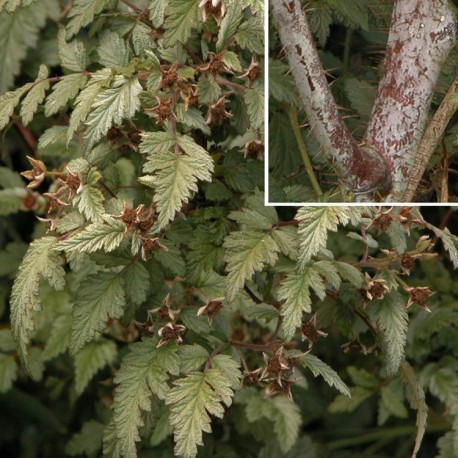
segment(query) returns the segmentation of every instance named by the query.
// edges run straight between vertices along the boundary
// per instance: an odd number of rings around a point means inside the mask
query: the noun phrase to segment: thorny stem
[[[271,11],[278,24],[279,32],[302,103],[309,119],[309,123],[327,158],[334,166],[345,186],[355,193],[357,202],[373,201],[378,196],[388,201],[405,201],[406,184],[415,167],[416,156],[426,121],[431,99],[440,70],[448,54],[456,42],[457,19],[449,0],[399,0],[395,2],[382,75],[375,104],[366,134],[362,145],[358,145],[344,124],[331,93],[318,55],[308,23],[299,0],[271,0]],[[422,159],[418,174],[420,179],[428,159]]]
[[[458,105],[450,102],[449,99],[452,94],[458,91],[458,77],[456,77],[430,122],[423,136],[419,145],[415,160],[407,180],[406,189],[403,199],[405,202],[409,202],[413,199],[417,188],[430,158],[437,146],[450,120],[457,109]]]
[[[302,135],[299,125],[297,117],[297,111],[295,105],[290,105],[288,110],[288,114],[295,138],[298,145],[307,174],[314,190],[316,195],[319,197],[323,195],[323,193],[314,173],[313,167],[304,141]]]
[[[390,169],[393,185],[392,193],[387,197],[390,201],[401,202],[411,201],[429,159],[430,146],[425,145],[419,150],[433,93],[442,66],[456,41],[457,19],[449,0],[398,0],[394,6],[382,74],[371,118],[363,142],[378,150],[383,156]]]
[[[385,188],[388,184],[386,165],[378,152],[372,148],[359,146],[347,128],[334,100],[324,73],[307,19],[302,10],[302,6],[300,0],[271,0],[271,11],[278,24],[279,32],[300,97],[301,102],[307,115],[311,131],[319,142],[329,162],[333,164],[341,180],[346,187],[355,193],[358,201],[371,201],[373,192],[386,193]]]

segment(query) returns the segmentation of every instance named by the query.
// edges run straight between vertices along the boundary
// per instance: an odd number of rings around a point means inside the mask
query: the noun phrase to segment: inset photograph
[[[288,1],[271,1],[269,7],[269,153],[266,158],[267,178],[267,203],[278,205],[292,203],[354,202],[368,203],[453,202],[458,201],[458,115],[458,88],[457,7],[448,0],[431,1],[403,0],[397,2],[364,0],[352,1],[315,0],[311,1],[292,0]]]

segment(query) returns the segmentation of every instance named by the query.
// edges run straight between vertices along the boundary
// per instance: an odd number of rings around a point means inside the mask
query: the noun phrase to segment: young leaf
[[[168,16],[165,21],[163,26],[165,30],[164,39],[164,47],[169,47],[174,46],[177,42],[186,43],[190,36],[193,29],[197,28],[201,24],[199,8],[199,0],[170,0],[170,2],[166,9],[166,15]]]
[[[94,100],[101,91],[105,87],[111,82],[111,70],[107,68],[104,68],[93,73],[85,88],[79,94],[75,101],[75,106],[71,115],[67,135],[67,146],[81,123],[85,121],[91,109]]]
[[[78,292],[77,300],[73,309],[73,322],[71,344],[71,354],[75,355],[81,350],[85,343],[92,340],[103,331],[109,318],[116,319],[121,317],[123,313],[123,309],[126,303],[122,277],[117,272],[100,272],[90,276],[82,283]]]
[[[350,222],[355,223],[360,217],[362,210],[353,210],[349,207],[303,207],[296,213],[296,219],[300,221],[298,230],[298,234],[300,239],[300,248],[299,261],[301,266],[305,266],[318,251],[326,246],[328,231],[335,232],[340,224],[344,226]]]
[[[112,341],[104,339],[101,339],[96,341],[88,343],[75,357],[74,361],[75,367],[75,390],[78,395],[82,394],[87,385],[96,373],[105,366],[113,363],[117,355],[117,345]]]
[[[81,28],[93,21],[96,14],[101,12],[109,0],[75,0],[68,16],[70,20],[67,26],[67,38],[69,39],[78,33]]]
[[[83,43],[76,40],[67,43],[65,30],[63,27],[59,29],[58,38],[58,53],[61,66],[73,72],[81,72],[85,70],[87,65],[87,54]]]
[[[62,76],[60,81],[53,86],[51,94],[46,98],[45,107],[45,116],[49,117],[55,114],[67,105],[69,101],[75,98],[78,93],[86,84],[88,78],[83,74],[76,73],[74,74],[66,75]]]
[[[198,191],[197,180],[210,181],[213,170],[213,162],[209,154],[189,137],[183,136],[177,138],[177,142],[184,154],[177,154],[171,151],[162,151],[161,154],[150,155],[149,160],[144,169],[146,171],[155,173],[154,177],[149,175],[140,178],[140,182],[155,189],[154,201],[157,202],[158,219],[155,229],[159,230],[164,228],[175,216],[176,212],[180,210],[183,203],[187,203],[192,193]]]
[[[117,76],[112,87],[98,94],[91,108],[94,109],[90,114],[86,122],[87,128],[85,136],[89,149],[106,134],[113,124],[120,124],[123,119],[131,119],[140,107],[139,95],[143,90],[137,78],[126,79],[125,77]]]
[[[42,277],[48,280],[51,286],[58,290],[64,289],[65,281],[65,272],[62,266],[63,261],[60,255],[56,252],[53,249],[57,241],[55,237],[44,237],[31,243],[29,248],[19,268],[19,272],[13,285],[10,304],[11,308],[11,322],[13,335],[17,343],[19,354],[27,370],[30,369],[28,358],[28,354],[27,347],[30,341],[31,335],[35,328],[33,317],[33,312],[41,309],[41,301],[39,293],[39,284]]]
[[[23,123],[26,127],[30,123],[38,108],[38,107],[43,101],[45,97],[46,93],[50,86],[50,84],[47,78],[48,76],[48,70],[46,66],[42,65],[40,68],[38,76],[30,90],[23,100],[21,106],[20,114]]]
[[[57,244],[56,249],[64,251],[68,253],[74,252],[83,253],[91,253],[102,249],[106,252],[111,252],[119,246],[123,240],[125,235],[124,226],[121,221],[106,217],[104,222],[91,224],[82,231],[77,234],[62,241]]]
[[[166,396],[166,404],[170,405],[170,424],[174,427],[175,449],[175,454],[184,458],[193,458],[197,456],[197,445],[203,445],[203,432],[211,432],[211,423],[210,414],[222,419],[224,413],[223,402],[227,407],[231,406],[233,394],[231,383],[223,373],[215,369],[210,369],[203,372],[192,372],[185,377],[175,381],[174,386]]]
[[[98,61],[102,66],[112,68],[123,67],[127,65],[129,61],[129,53],[124,40],[117,33],[106,31],[100,36],[99,46],[97,50],[98,57]]]
[[[284,302],[281,309],[282,321],[282,328],[287,340],[292,339],[297,329],[302,324],[302,313],[311,313],[311,303],[310,290],[312,287],[320,298],[324,300],[325,292],[325,286],[319,270],[313,263],[298,272],[289,274],[283,282],[278,292],[278,298]]]
[[[139,430],[144,424],[142,418],[141,411],[151,411],[151,404],[150,400],[152,393],[163,400],[169,388],[167,382],[169,373],[177,375],[179,370],[179,362],[176,345],[170,344],[157,348],[156,342],[151,339],[144,340],[130,345],[130,352],[123,359],[120,368],[116,374],[114,381],[118,386],[115,392],[113,407],[113,413],[119,449],[124,456],[131,457],[137,457],[135,442],[140,440]]]
[[[268,233],[249,231],[247,230],[242,232],[240,231],[233,232],[225,239],[224,244],[226,251],[225,260],[227,264],[226,270],[228,271],[227,282],[228,299],[233,300],[238,290],[244,286],[246,280],[250,279],[255,271],[261,270],[266,265],[273,266],[278,259],[279,247]]]

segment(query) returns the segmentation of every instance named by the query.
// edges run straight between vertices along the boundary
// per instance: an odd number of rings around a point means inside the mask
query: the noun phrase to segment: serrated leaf
[[[91,224],[82,231],[73,236],[62,241],[57,244],[56,249],[64,251],[68,253],[74,252],[83,253],[91,253],[103,249],[104,252],[111,252],[120,245],[124,238],[125,232],[123,222],[111,218],[106,218],[104,222]]]
[[[20,116],[21,116],[23,124],[26,126],[30,123],[38,108],[45,98],[46,92],[49,88],[50,84],[47,78],[48,76],[48,71],[46,66],[42,65],[40,68],[38,76],[33,85],[27,94],[24,98],[21,104]]]
[[[14,82],[15,77],[19,74],[21,67],[21,62],[25,57],[28,49],[34,48],[37,44],[40,29],[45,25],[49,12],[48,7],[45,2],[36,2],[25,8],[19,8],[12,14],[0,14],[0,21],[0,94],[2,94],[11,87]]]
[[[17,8],[22,7],[28,6],[34,2],[36,0],[0,0],[0,13],[4,10],[9,13],[10,13],[14,12]]]
[[[264,124],[264,94],[260,90],[250,89],[245,92],[245,100],[250,121],[251,127],[254,129],[261,129]]]
[[[140,178],[140,182],[155,189],[154,201],[157,202],[158,219],[155,229],[157,231],[165,227],[175,216],[176,212],[180,210],[183,204],[188,202],[192,193],[198,190],[197,184],[198,180],[205,181],[211,181],[211,176],[214,168],[212,158],[203,148],[196,144],[192,138],[186,136],[182,136],[175,139],[184,154],[177,154],[171,151],[162,151],[161,154],[150,155],[149,160],[143,169],[156,174],[152,176],[145,176]]]
[[[49,117],[55,114],[60,110],[66,107],[69,101],[75,98],[80,90],[86,85],[88,77],[83,74],[76,73],[73,74],[62,76],[60,81],[53,85],[51,94],[47,98],[44,106],[45,110],[45,116]]]
[[[300,239],[300,245],[299,262],[302,267],[309,262],[313,256],[317,254],[321,248],[326,246],[328,231],[337,231],[339,225],[345,226],[352,220],[358,220],[358,213],[362,213],[362,209],[355,212],[350,207],[303,207],[296,213],[296,219],[299,220],[298,234]]]
[[[87,54],[83,43],[77,40],[69,42],[66,41],[66,34],[65,29],[61,27],[58,34],[58,53],[61,66],[73,72],[81,72],[85,70],[88,62]]]
[[[111,69],[102,69],[92,74],[91,78],[85,87],[79,94],[75,101],[75,106],[71,115],[67,135],[67,144],[69,143],[80,124],[80,123],[85,121],[91,109],[94,100],[102,90],[105,87],[111,82]]]
[[[226,13],[222,19],[218,35],[218,39],[216,45],[216,51],[220,52],[229,39],[234,35],[243,18],[242,9],[238,6],[240,5],[232,4],[228,5]]]
[[[311,301],[310,290],[312,287],[320,298],[324,300],[325,292],[325,286],[319,270],[313,264],[305,267],[302,271],[290,273],[282,283],[278,293],[278,298],[284,302],[281,309],[282,321],[282,328],[285,335],[285,339],[292,340],[297,328],[301,325],[303,313],[311,313]]]
[[[264,206],[264,195],[260,192],[256,192],[253,194],[245,197],[244,203],[242,209],[238,211],[232,211],[228,217],[234,220],[239,224],[251,229],[257,229],[270,230],[274,224],[278,223],[278,216],[275,208]]]
[[[100,36],[99,45],[97,49],[98,61],[103,67],[114,68],[123,67],[127,65],[129,61],[129,53],[124,40],[119,34],[110,31],[106,31]]]
[[[246,280],[250,279],[255,272],[260,270],[267,265],[273,266],[278,259],[279,247],[268,233],[258,232],[246,230],[247,231],[233,232],[224,240],[224,246],[226,250],[225,259],[227,263],[226,271],[228,271],[227,282],[228,300],[233,300],[238,290],[244,286]]]
[[[201,24],[199,6],[199,0],[170,0],[169,4],[166,9],[166,19],[163,26],[165,31],[163,39],[164,39],[164,47],[173,47],[177,42],[186,43],[189,38],[190,38],[192,30],[198,28]]]
[[[101,222],[105,211],[103,203],[104,202],[104,198],[103,194],[100,189],[90,185],[84,185],[81,189],[79,193],[74,198],[72,203],[76,206],[81,213],[85,215],[88,220],[94,222]]]
[[[68,16],[70,20],[66,27],[67,31],[67,38],[69,39],[78,33],[82,27],[86,26],[94,20],[95,15],[101,12],[109,0],[75,0]]]
[[[451,261],[455,269],[458,269],[458,237],[453,234],[446,228],[442,230],[431,225],[428,226],[442,242],[446,251],[448,252]]]
[[[220,86],[213,78],[202,75],[199,79],[197,85],[198,94],[200,103],[209,105],[214,103],[221,97],[222,91]]]
[[[89,115],[86,121],[87,128],[85,136],[89,148],[106,134],[113,124],[120,124],[123,119],[131,119],[139,108],[140,104],[139,95],[143,90],[137,78],[134,77],[129,79],[122,77],[116,77],[112,87],[99,93],[96,98],[91,107],[93,110]]]
[[[150,399],[153,394],[164,400],[169,388],[167,382],[169,373],[177,375],[179,370],[179,362],[176,345],[169,344],[156,349],[156,342],[151,339],[143,339],[145,340],[129,345],[130,351],[123,359],[120,368],[116,374],[114,381],[117,386],[115,393],[113,407],[113,414],[117,439],[117,445],[124,456],[133,457],[137,456],[135,443],[140,440],[139,430],[144,424],[141,414],[142,411],[151,411]]]
[[[329,386],[333,386],[341,393],[346,396],[350,397],[351,395],[349,389],[339,376],[334,370],[321,360],[315,356],[310,354],[304,354],[301,359],[301,363],[311,371],[316,378],[319,375],[323,377],[323,378]]]
[[[179,350],[180,362],[180,373],[186,373],[199,369],[209,358],[209,354],[207,350],[201,346],[197,344],[191,345],[185,345],[181,346]]]
[[[337,261],[334,263],[342,279],[349,282],[357,288],[361,288],[364,284],[364,276],[362,272],[357,268],[350,264],[349,263]]]
[[[0,130],[6,127],[10,120],[15,108],[19,103],[20,99],[31,87],[33,83],[27,85],[19,88],[14,91],[10,91],[0,96]]]
[[[274,423],[274,430],[277,436],[282,452],[287,453],[297,440],[302,420],[299,407],[289,398],[282,396],[277,396],[271,400],[272,412],[272,417],[271,419]]]
[[[102,423],[94,420],[89,420],[84,423],[81,430],[73,435],[65,447],[65,453],[70,456],[78,456],[82,455],[87,456],[93,456],[101,449],[103,434],[105,427]]]
[[[149,3],[149,18],[155,28],[159,28],[163,24],[165,15],[165,10],[170,0],[151,0]]]
[[[377,324],[382,334],[382,341],[384,349],[388,375],[394,375],[398,370],[401,363],[404,358],[404,349],[406,344],[408,325],[408,315],[405,306],[405,302],[401,294],[396,291],[391,291],[381,300],[377,300],[373,305],[371,312],[373,319],[377,320]]]
[[[246,21],[241,24],[238,29],[234,37],[237,43],[242,49],[246,49],[256,54],[262,55],[264,52],[264,26],[262,17],[258,16],[255,16],[250,18]]]
[[[42,355],[44,362],[51,359],[66,351],[70,347],[72,324],[72,316],[70,311],[58,317],[54,320],[51,331]]]
[[[270,96],[279,101],[291,104],[297,101],[295,86],[294,81],[289,73],[289,67],[279,60],[269,59],[269,92]]]
[[[218,370],[210,369],[204,372],[192,372],[185,377],[175,381],[174,386],[166,396],[166,404],[170,406],[170,424],[174,427],[175,449],[175,454],[185,458],[194,458],[197,454],[197,445],[203,445],[203,432],[211,432],[211,422],[210,415],[222,418],[224,414],[223,402],[227,407],[231,406],[233,394],[230,381]]]
[[[211,367],[219,370],[223,374],[224,374],[234,390],[240,388],[240,382],[242,378],[242,374],[240,370],[240,363],[234,360],[231,356],[223,354],[218,354],[212,358],[211,363]]]
[[[75,355],[81,350],[85,343],[91,341],[103,331],[109,318],[116,319],[121,318],[126,302],[123,284],[123,279],[117,272],[100,272],[96,274],[89,276],[81,285],[78,292],[77,300],[73,309],[73,320],[71,344],[71,354]]]
[[[146,301],[151,286],[150,281],[150,276],[144,265],[139,261],[131,263],[126,272],[126,294],[129,300],[135,305],[139,305]]]
[[[86,387],[97,372],[107,365],[113,363],[117,355],[117,347],[115,342],[105,339],[101,339],[96,341],[88,343],[74,358],[75,374],[75,390],[77,395],[82,394]]]
[[[425,401],[425,394],[421,385],[417,378],[413,369],[405,360],[400,364],[401,378],[408,388],[411,395],[411,407],[417,410],[417,416],[416,420],[417,432],[416,432],[414,448],[411,458],[415,458],[419,450],[426,428],[428,413],[428,407]]]
[[[32,242],[19,268],[18,274],[13,285],[10,304],[11,310],[11,322],[13,335],[17,343],[19,354],[27,370],[30,369],[28,358],[28,354],[27,347],[35,327],[33,320],[33,312],[41,309],[41,301],[39,293],[39,285],[41,277],[47,279],[51,286],[57,290],[63,289],[65,282],[65,272],[62,266],[63,261],[60,255],[56,252],[53,249],[57,241],[55,237],[44,237]]]

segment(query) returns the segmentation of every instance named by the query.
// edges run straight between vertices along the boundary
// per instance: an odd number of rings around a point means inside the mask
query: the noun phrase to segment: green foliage
[[[221,370],[209,369],[204,372],[191,372],[184,378],[176,380],[173,387],[166,397],[166,403],[171,405],[170,416],[170,421],[175,431],[174,435],[176,443],[175,455],[191,458],[197,455],[197,445],[202,445],[202,432],[211,432],[209,414],[222,419],[224,412],[223,402],[227,407],[231,406],[233,394],[230,381]]]
[[[138,430],[144,423],[140,412],[151,410],[150,396],[153,394],[164,400],[168,390],[167,382],[168,378],[167,372],[177,375],[179,361],[176,354],[177,347],[172,344],[156,349],[156,343],[150,339],[133,344],[130,348],[131,352],[125,357],[114,381],[118,386],[115,395],[113,409],[116,435],[120,452],[125,456],[136,456],[135,442],[141,440]]]
[[[58,290],[62,289],[65,285],[65,272],[62,266],[64,261],[59,254],[52,250],[57,241],[55,237],[44,237],[31,243],[22,263],[14,283],[11,298],[11,324],[14,337],[17,343],[20,356],[27,370],[30,370],[27,347],[35,327],[33,319],[33,312],[41,309],[41,302],[39,288],[41,278],[45,278],[51,286]]]
[[[412,446],[416,411],[418,457],[430,453],[455,456],[458,442],[456,295],[456,214],[446,209],[392,209],[343,207],[290,209],[264,206],[263,181],[263,1],[255,0],[212,2],[173,0],[36,2],[1,1],[0,27],[31,14],[32,43],[12,26],[6,35],[17,44],[18,55],[3,68],[5,91],[0,100],[0,125],[3,130],[0,179],[0,448],[5,455],[137,457],[204,456],[262,458],[388,456],[383,450]],[[279,137],[272,144],[291,155],[274,166],[290,177],[283,194],[297,199],[312,192],[296,180],[302,171],[278,104],[291,104],[297,98],[285,65],[274,58],[271,92],[277,105],[271,123]],[[344,8],[322,0],[333,20],[359,30],[372,15],[361,1]],[[429,411],[434,434],[425,429],[427,400]],[[20,75],[13,62],[25,61]],[[1,47],[0,54],[11,56],[13,50]],[[25,47],[34,48],[25,58]]]

